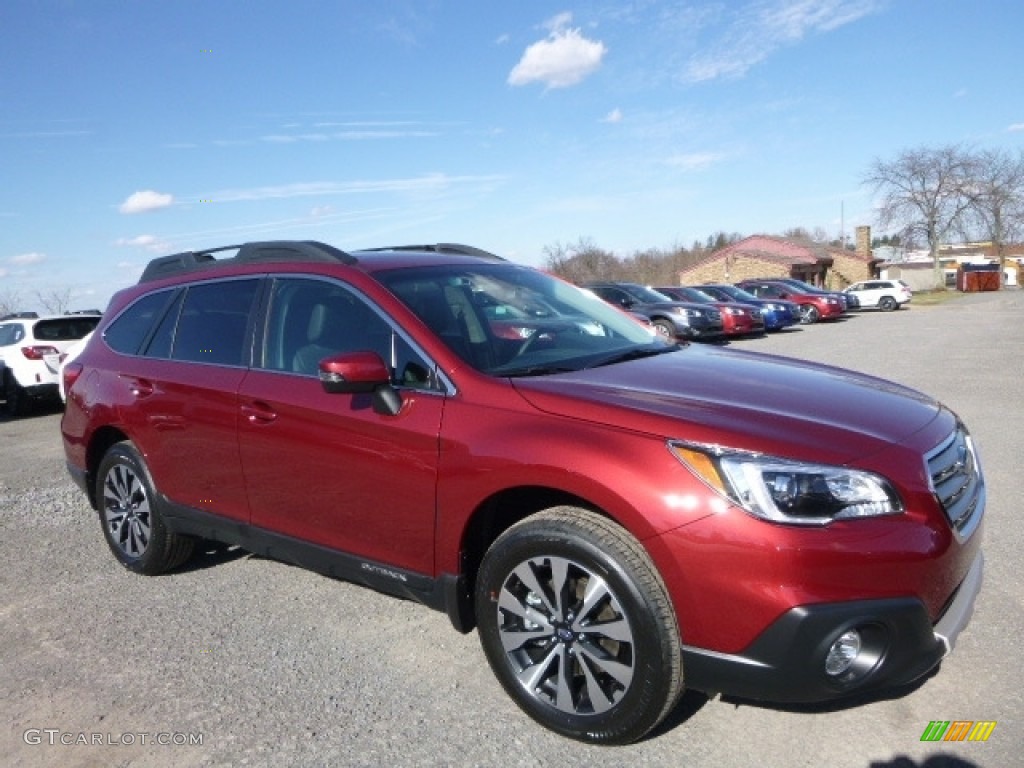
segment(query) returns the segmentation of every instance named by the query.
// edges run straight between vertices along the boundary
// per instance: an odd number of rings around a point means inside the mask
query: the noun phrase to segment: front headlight
[[[669,447],[676,456],[710,486],[756,517],[775,522],[803,525],[825,525],[835,520],[896,514],[903,512],[903,504],[893,488],[884,478],[869,472],[843,467],[799,462],[751,453],[671,442]]]

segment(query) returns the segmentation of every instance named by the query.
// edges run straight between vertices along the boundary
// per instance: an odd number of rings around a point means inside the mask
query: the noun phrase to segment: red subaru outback
[[[628,743],[650,730],[673,708],[684,687],[780,702],[822,701],[906,683],[926,674],[951,650],[981,588],[985,486],[973,443],[964,425],[942,404],[902,386],[834,368],[741,351],[664,342],[592,294],[533,269],[457,245],[346,252],[315,242],[273,242],[164,257],[151,263],[139,284],[117,293],[82,355],[64,370],[69,402],[61,425],[69,470],[95,507],[112,554],[130,571],[153,575],[182,564],[200,538],[226,542],[442,609],[459,631],[478,630],[486,658],[503,687],[530,716],[560,734],[597,743]],[[510,316],[521,333],[495,333]]]

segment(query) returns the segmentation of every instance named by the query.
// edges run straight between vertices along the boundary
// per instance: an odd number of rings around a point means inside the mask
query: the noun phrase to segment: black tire
[[[12,418],[23,416],[28,412],[30,404],[30,399],[27,392],[20,386],[12,373],[8,370],[4,376],[3,387],[4,397],[5,401],[4,406],[4,413],[8,416]]]
[[[817,308],[810,304],[800,305],[800,315],[802,324],[812,324],[817,322],[820,318],[820,313]]]
[[[180,565],[192,554],[194,539],[168,531],[162,519],[153,482],[144,461],[135,447],[126,441],[112,446],[104,456],[98,468],[95,491],[99,509],[99,517],[107,543],[115,557],[124,567],[134,572],[147,575],[157,575]]]
[[[483,560],[476,583],[475,608],[482,647],[495,674],[507,692],[525,712],[542,725],[564,736],[596,744],[626,744],[644,736],[672,710],[683,690],[681,643],[676,617],[663,582],[646,552],[624,529],[597,514],[573,507],[556,507],[530,517],[505,531],[491,546]]]
[[[884,296],[879,300],[878,305],[879,309],[883,311],[892,311],[898,309],[899,306],[895,299],[889,296]]]
[[[674,341],[676,338],[676,333],[675,328],[671,322],[663,319],[656,319],[652,321],[652,325],[659,336]]]

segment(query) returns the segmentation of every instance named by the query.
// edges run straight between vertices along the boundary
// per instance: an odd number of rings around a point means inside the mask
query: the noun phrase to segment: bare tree
[[[556,244],[544,247],[546,269],[557,276],[575,283],[603,280],[622,280],[623,264],[615,255],[601,249],[588,239],[581,237],[575,245]]]
[[[942,147],[905,150],[894,160],[875,159],[862,181],[881,195],[878,211],[879,224],[884,229],[899,225],[903,238],[911,240],[918,236],[927,241],[934,268],[934,279],[936,288],[944,284],[938,254],[940,245],[949,233],[961,227],[974,202],[971,183],[976,164],[976,157],[959,145],[949,145]]]
[[[52,314],[63,314],[69,308],[71,297],[71,288],[67,288],[60,290],[54,289],[44,294],[42,291],[36,291],[36,298],[39,304],[44,307],[46,311]]]
[[[971,231],[992,242],[998,259],[1001,273],[1005,267],[1005,246],[1018,240],[1024,232],[1024,150],[1019,150],[1016,156],[1002,149],[980,152],[976,159],[973,177],[972,192],[973,200],[967,225]]]
[[[21,307],[21,300],[19,294],[15,291],[10,289],[6,289],[0,293],[0,317],[19,311]]]

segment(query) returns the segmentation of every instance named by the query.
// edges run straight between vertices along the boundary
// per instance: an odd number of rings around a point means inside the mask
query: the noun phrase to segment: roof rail
[[[420,251],[436,253],[445,253],[466,255],[484,259],[506,261],[503,257],[476,247],[457,243],[438,243],[436,244],[408,245],[389,246],[359,249],[364,252],[413,251]]]
[[[198,251],[188,251],[151,260],[139,278],[140,283],[156,280],[168,276],[233,264],[291,261],[308,262],[332,262],[353,265],[358,261],[349,254],[325,243],[314,241],[281,241],[253,242]],[[213,255],[227,251],[237,251],[233,257],[218,258]]]

